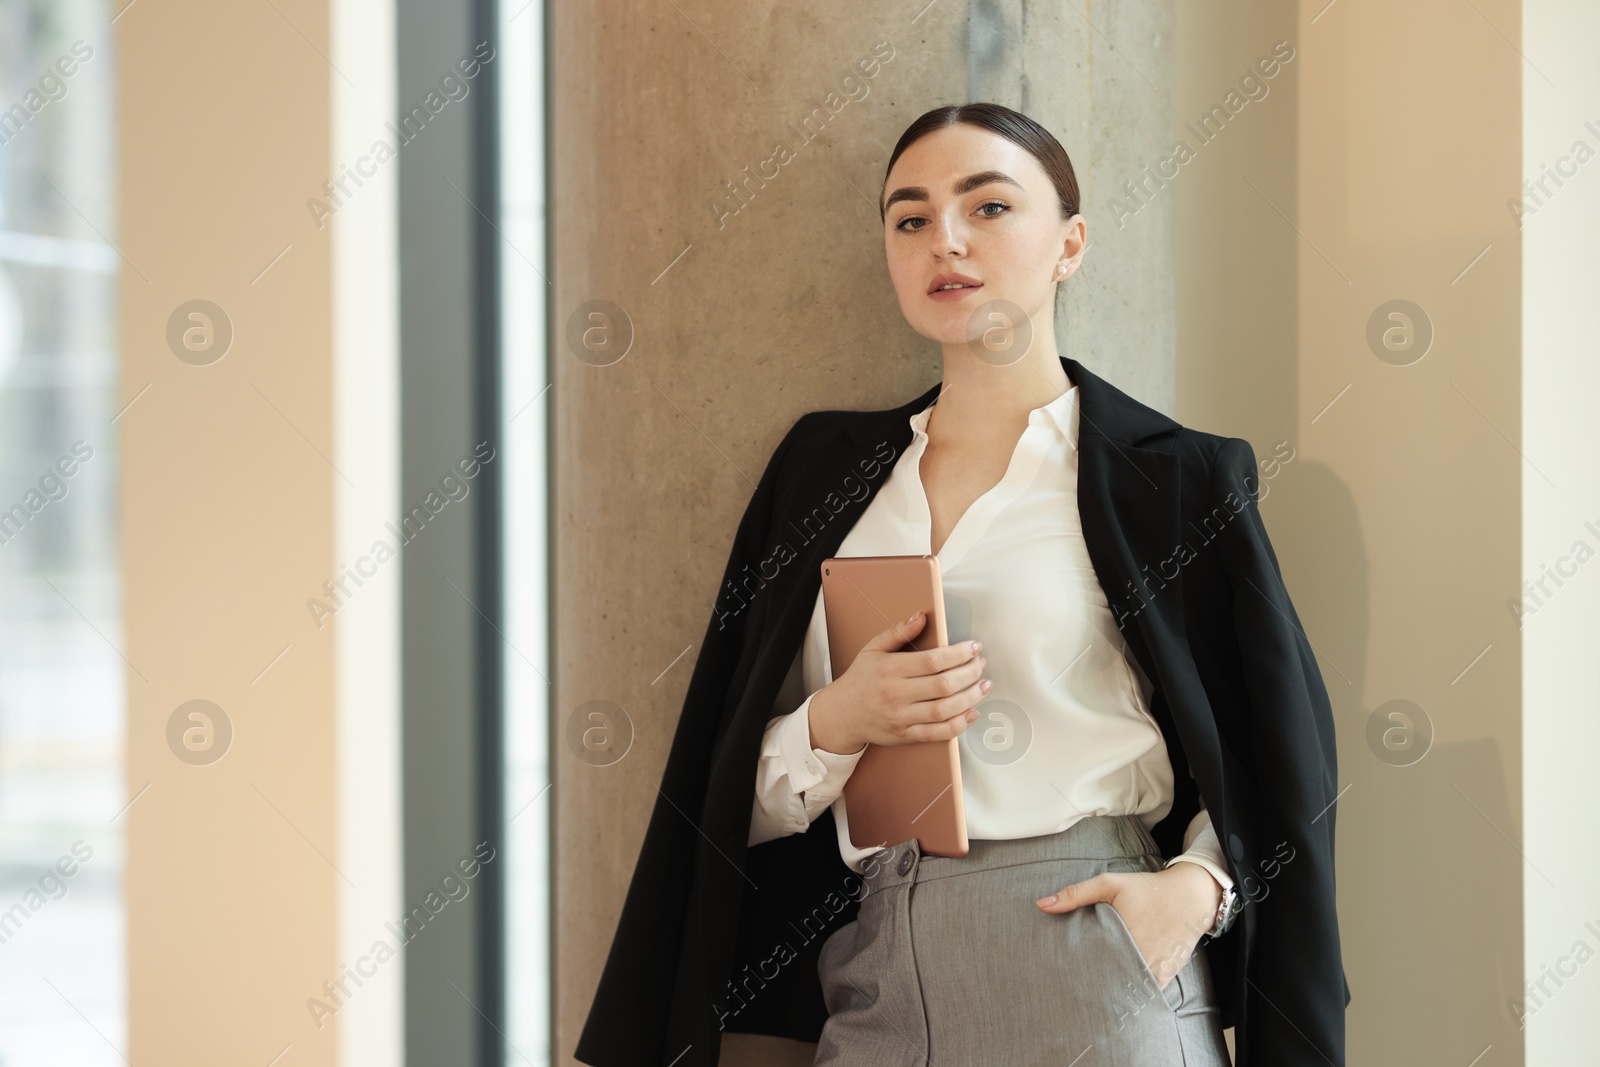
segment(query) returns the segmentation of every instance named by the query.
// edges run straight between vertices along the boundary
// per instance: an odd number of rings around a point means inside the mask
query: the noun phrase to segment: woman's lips
[[[982,288],[981,283],[952,289],[937,289],[927,294],[931,299],[942,302],[958,301]]]
[[[967,275],[954,271],[938,273],[930,282],[928,294],[931,298],[945,302],[960,300],[965,294],[982,286],[979,280]],[[960,286],[954,289],[943,289],[949,285]]]

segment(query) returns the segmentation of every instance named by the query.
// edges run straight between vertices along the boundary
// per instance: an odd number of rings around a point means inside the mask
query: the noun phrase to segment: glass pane
[[[0,641],[0,1065],[19,1067],[50,1064],[121,1065],[126,1044],[122,867],[124,685],[116,515],[117,287],[121,260],[115,246],[113,13],[108,4],[65,0],[0,0]]]

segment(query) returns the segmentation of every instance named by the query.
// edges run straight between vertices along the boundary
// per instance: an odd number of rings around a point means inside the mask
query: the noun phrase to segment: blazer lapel
[[[1180,462],[1169,449],[1177,423],[1131,398],[1072,360],[1062,360],[1079,389],[1078,494],[1080,517],[1089,554],[1119,627],[1126,632],[1131,621],[1148,640],[1153,629],[1182,627],[1181,592],[1172,557],[1181,539]],[[1152,439],[1169,447],[1144,447]],[[1154,677],[1150,663],[1144,669]]]

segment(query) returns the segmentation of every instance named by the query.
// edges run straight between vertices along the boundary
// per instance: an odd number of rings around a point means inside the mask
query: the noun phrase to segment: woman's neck
[[[1031,352],[1013,364],[998,367],[979,358],[964,345],[945,347],[941,389],[926,428],[930,443],[956,444],[1016,438],[1026,426],[1029,413],[1058,399],[1072,385],[1055,350]]]

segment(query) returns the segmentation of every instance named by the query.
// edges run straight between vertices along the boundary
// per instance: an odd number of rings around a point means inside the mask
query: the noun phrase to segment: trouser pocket
[[[1116,954],[1125,961],[1127,981],[1120,983],[1117,991],[1127,1010],[1141,1010],[1146,1007],[1175,1012],[1183,1006],[1185,999],[1185,977],[1195,959],[1191,956],[1163,989],[1153,969],[1146,960],[1121,914],[1108,902],[1098,902],[1093,906],[1100,916],[1108,938],[1117,948]]]

